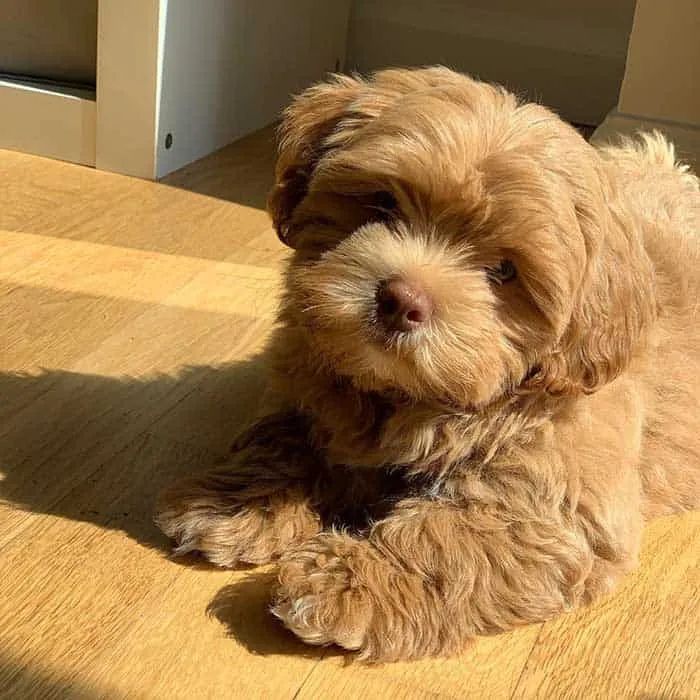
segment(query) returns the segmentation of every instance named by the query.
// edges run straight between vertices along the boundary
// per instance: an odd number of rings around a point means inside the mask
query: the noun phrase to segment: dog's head
[[[436,399],[476,407],[512,391],[591,392],[625,368],[653,312],[649,268],[637,234],[612,206],[613,186],[596,152],[572,129],[544,107],[521,103],[510,93],[441,68],[382,71],[369,80],[339,76],[304,92],[289,108],[284,117],[275,186],[270,196],[270,210],[280,238],[296,250],[289,275],[284,317],[306,335],[309,347],[334,373],[351,379],[358,388],[379,391],[397,389],[416,399]]]

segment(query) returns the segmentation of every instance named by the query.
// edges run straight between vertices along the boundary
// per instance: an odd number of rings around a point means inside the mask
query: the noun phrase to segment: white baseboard
[[[91,166],[95,166],[95,140],[96,120],[95,97],[90,92],[41,83],[0,80],[0,148],[16,150]]]
[[[640,131],[648,131],[657,130],[662,132],[675,144],[678,157],[693,167],[697,173],[700,166],[700,127],[695,125],[651,118],[635,115],[622,113],[617,110],[612,110],[591,137],[591,142],[600,144],[614,142],[617,136],[624,135],[631,136]]]

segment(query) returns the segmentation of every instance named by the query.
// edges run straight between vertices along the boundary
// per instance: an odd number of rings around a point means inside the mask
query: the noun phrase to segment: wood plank
[[[247,255],[249,247],[256,251],[279,256],[285,251],[271,230],[269,218],[263,210],[246,202],[252,197],[263,198],[273,172],[265,168],[258,172],[253,185],[227,186],[230,201],[155,183],[9,151],[0,151],[0,187],[5,201],[13,204],[0,209],[0,229],[47,237],[63,238],[211,260],[223,260],[234,254]],[[254,138],[270,141],[270,132],[263,132]],[[219,180],[224,182],[226,173],[220,173]]]
[[[0,585],[0,617],[13,623],[0,629],[0,646],[22,667],[32,669],[34,662],[60,671],[100,697],[104,685],[112,686],[118,697],[206,697],[224,689],[234,697],[291,697],[314,661],[305,656],[280,652],[274,661],[275,673],[265,673],[272,661],[232,641],[216,617],[207,615],[207,607],[219,591],[247,575],[167,561],[160,548],[165,542],[150,523],[154,492],[182,468],[199,468],[211,462],[212,455],[145,434],[55,506],[51,515],[34,518],[30,527],[3,548],[3,576]],[[252,613],[267,622],[266,630],[280,635],[288,648],[298,646],[276,627],[265,611],[266,587],[255,585],[245,598],[234,599],[238,617]],[[33,673],[0,678],[0,685],[10,697],[32,697]],[[32,574],[27,585],[27,563]]]
[[[591,697],[628,698],[691,698],[700,696],[700,538],[700,512],[658,520],[648,527],[639,569],[624,580],[619,590],[591,607],[545,624],[515,693],[517,698],[586,698]]]
[[[305,700],[324,697],[355,698],[379,697],[381,688],[392,696],[411,698],[498,699],[511,697],[542,625],[532,625],[511,633],[477,640],[460,657],[449,659],[431,659],[408,663],[399,663],[368,668],[357,664],[345,665],[343,658],[331,655],[314,668],[297,698]]]

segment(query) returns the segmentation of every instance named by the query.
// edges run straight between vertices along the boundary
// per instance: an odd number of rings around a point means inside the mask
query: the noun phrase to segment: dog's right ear
[[[301,93],[284,112],[279,132],[279,151],[275,174],[275,184],[268,198],[268,209],[280,240],[289,246],[294,247],[292,227],[293,212],[306,195],[309,181],[317,162],[328,149],[326,141],[366,85],[361,79],[342,75],[335,75],[327,81],[314,86]]]

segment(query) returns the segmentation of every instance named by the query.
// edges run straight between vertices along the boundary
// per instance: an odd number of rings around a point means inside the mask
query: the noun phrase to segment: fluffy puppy
[[[181,551],[198,550],[219,566],[281,560],[272,611],[298,636],[311,644],[339,644],[368,660],[383,661],[459,652],[470,638],[553,617],[608,592],[636,564],[644,522],[651,517],[697,507],[700,500],[699,195],[697,178],[675,162],[672,147],[656,134],[613,148],[595,149],[545,107],[522,103],[507,91],[441,68],[381,71],[368,80],[340,75],[301,94],[286,111],[270,211],[278,234],[294,251],[269,356],[272,409],[240,439],[228,465],[175,486],[161,500],[157,521]]]

